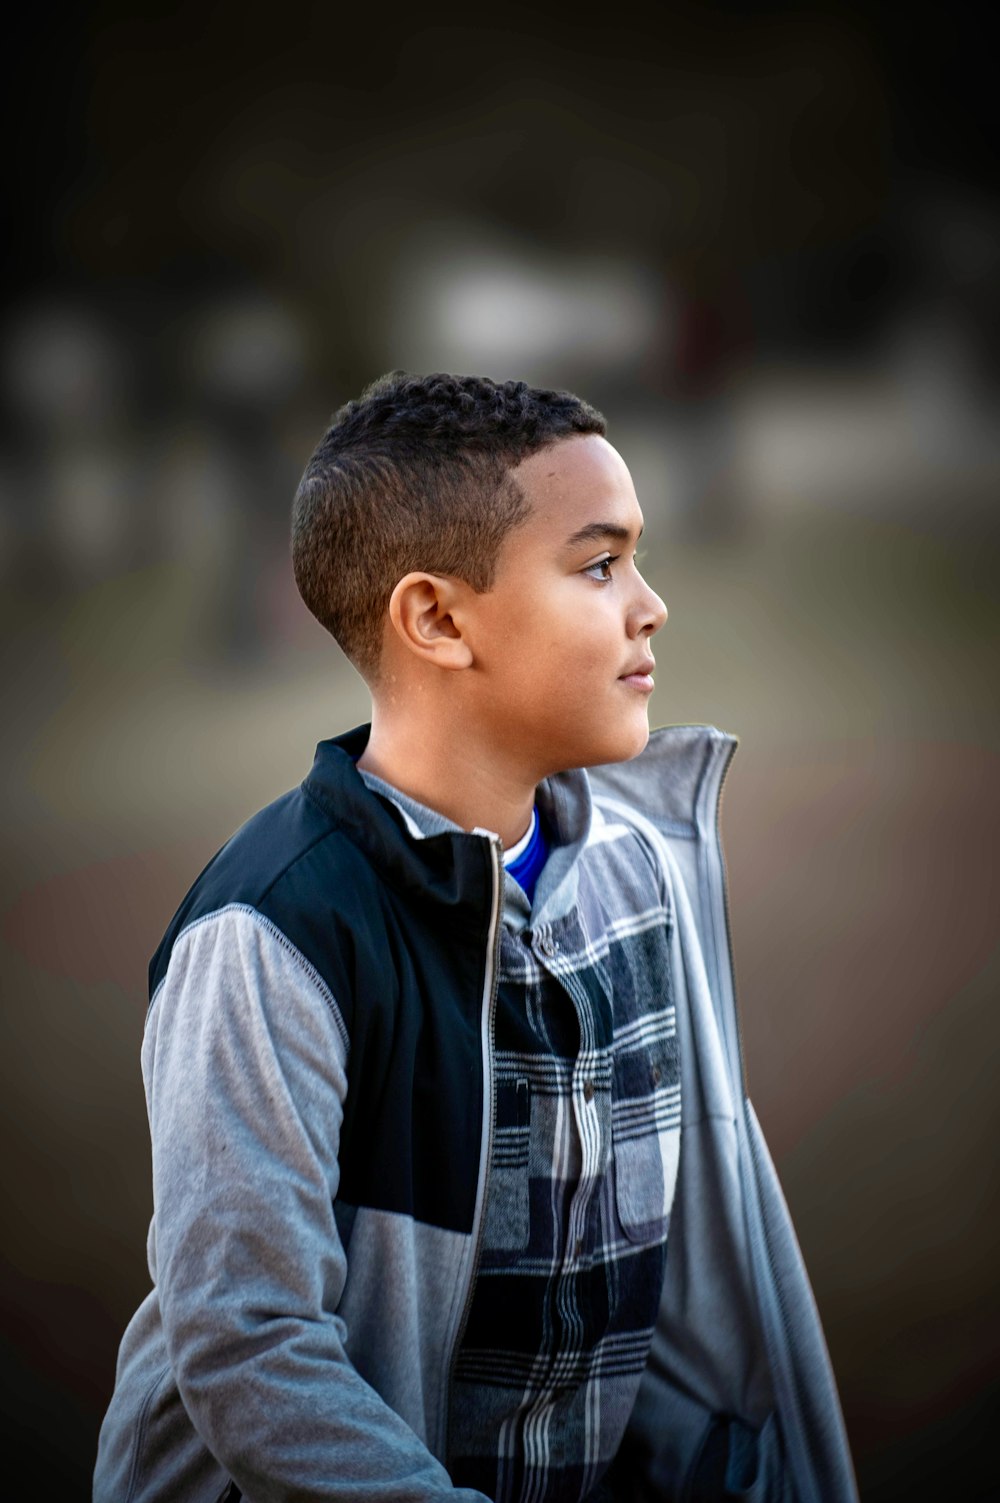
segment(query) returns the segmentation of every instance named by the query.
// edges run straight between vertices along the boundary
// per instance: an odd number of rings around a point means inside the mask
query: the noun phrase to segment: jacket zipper
[[[721,835],[721,809],[724,781],[736,747],[731,744],[720,774],[716,797],[715,820],[716,849],[720,858],[723,920],[729,962],[736,1034],[737,1059],[742,1090],[741,1108],[743,1120],[743,1134],[752,1164],[755,1184],[759,1184],[760,1164],[749,1117],[749,1094],[741,1017],[736,991],[736,967],[732,941],[727,866]],[[791,1350],[792,1345],[789,1319],[780,1280],[777,1275],[772,1248],[758,1199],[755,1194],[754,1214],[748,1221],[748,1230],[755,1243],[764,1253],[786,1349]],[[810,1440],[801,1417],[803,1407],[801,1386],[792,1364],[784,1364],[794,1394],[803,1446],[811,1467],[811,1476],[816,1477],[823,1472],[811,1450]]]
[[[493,891],[490,924],[487,941],[488,947],[487,971],[484,980],[481,1020],[484,1102],[483,1127],[485,1135],[483,1171],[480,1176],[475,1210],[474,1245],[471,1258],[469,1279],[449,1365],[444,1431],[447,1460],[451,1457],[450,1431],[451,1421],[451,1403],[458,1359],[471,1310],[485,1224],[485,1201],[490,1175],[493,1148],[495,1109],[495,1090],[493,1062],[493,1040],[498,978],[500,938],[500,904],[502,888],[500,841],[490,837]]]

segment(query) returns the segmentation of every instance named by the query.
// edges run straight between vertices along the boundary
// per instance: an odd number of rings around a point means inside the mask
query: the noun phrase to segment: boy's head
[[[335,638],[373,690],[378,685],[383,637],[389,602],[397,582],[410,572],[422,570],[463,580],[479,593],[491,590],[502,545],[510,532],[530,515],[531,504],[511,472],[525,459],[563,437],[606,432],[603,415],[573,394],[533,388],[520,381],[497,383],[485,377],[438,374],[422,376],[395,371],[372,383],[359,398],[341,408],[309,461],[295,496],[292,523],[292,558],[297,585],[309,610]]]

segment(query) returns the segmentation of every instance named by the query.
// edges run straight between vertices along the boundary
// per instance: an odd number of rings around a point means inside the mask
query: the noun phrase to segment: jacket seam
[[[149,1414],[153,1399],[170,1371],[170,1363],[164,1363],[157,1371],[144,1397],[137,1420],[135,1434],[133,1440],[131,1462],[127,1488],[124,1503],[130,1503],[134,1499],[139,1467],[139,1458],[143,1450]]]
[[[171,958],[182,940],[186,938],[203,925],[230,913],[244,913],[281,945],[293,961],[319,992],[334,1021],[346,1051],[350,1053],[350,1037],[340,1009],[330,988],[318,970],[273,922],[250,904],[232,903],[198,917],[180,931],[172,947]],[[150,999],[150,1011],[152,1010],[169,974],[169,966]]]

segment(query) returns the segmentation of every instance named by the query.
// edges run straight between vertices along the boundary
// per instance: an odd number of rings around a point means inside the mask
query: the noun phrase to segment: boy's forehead
[[[642,519],[631,478],[624,460],[604,438],[590,434],[561,439],[527,458],[512,473],[533,510],[522,527],[564,545],[582,529],[604,523],[637,530],[642,527]]]

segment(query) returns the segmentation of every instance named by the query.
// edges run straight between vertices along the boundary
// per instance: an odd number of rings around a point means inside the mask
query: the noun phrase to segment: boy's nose
[[[651,636],[661,629],[668,617],[668,610],[664,602],[649,586],[644,584],[645,595],[636,612],[635,635],[646,634]]]

